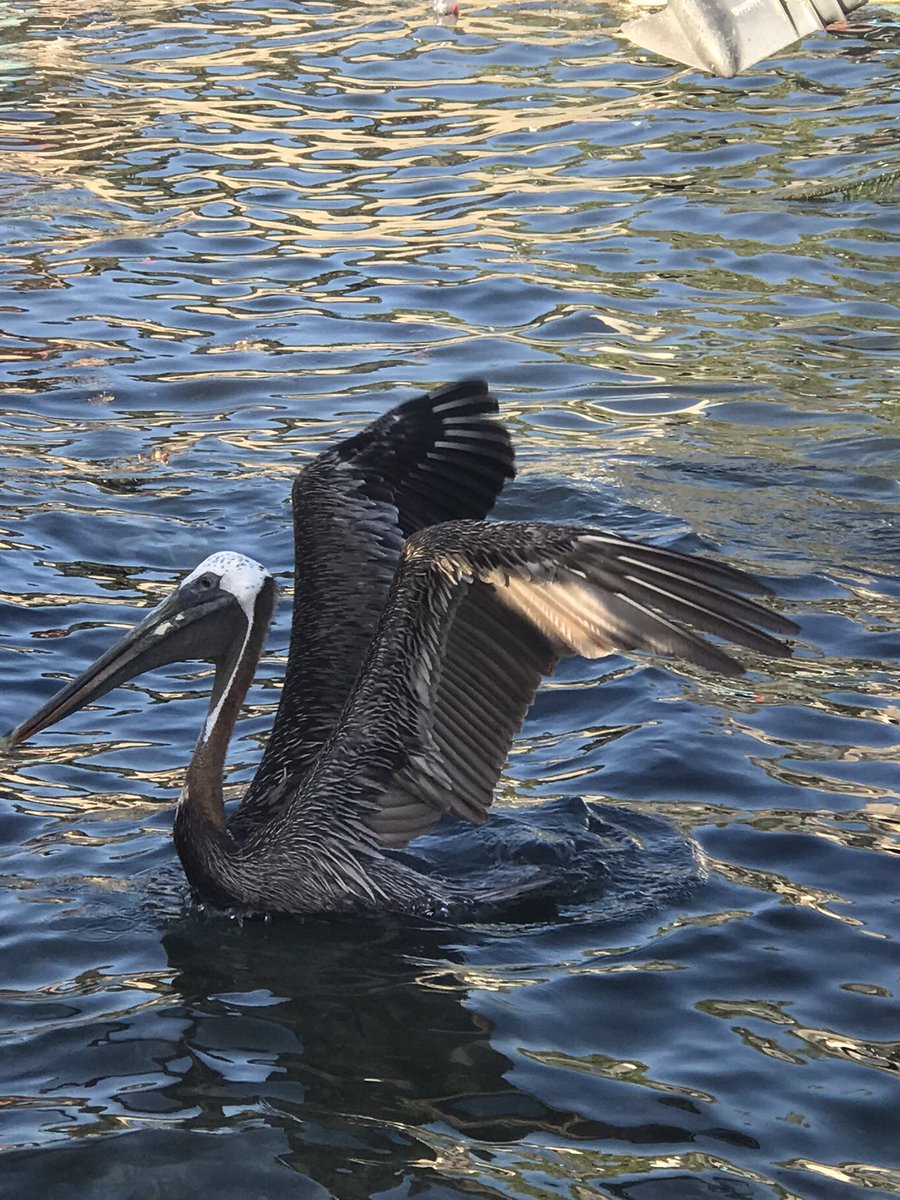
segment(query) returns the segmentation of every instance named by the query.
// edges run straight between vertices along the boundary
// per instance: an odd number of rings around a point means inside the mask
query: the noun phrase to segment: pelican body
[[[260,766],[238,809],[226,821],[223,788],[225,753],[262,651],[276,601],[275,581],[261,564],[231,551],[210,555],[127,636],[3,740],[13,746],[141,673],[168,663],[200,658],[216,664],[209,707],[176,808],[173,840],[194,893],[216,905],[304,914],[368,910],[441,915],[479,901],[447,881],[421,874],[393,854],[447,814],[479,824],[487,819],[496,782],[541,679],[567,654],[593,658],[634,649],[676,655],[713,671],[738,675],[743,669],[724,649],[701,636],[708,633],[769,656],[790,653],[780,637],[797,631],[792,622],[746,597],[766,590],[749,576],[724,564],[574,526],[482,520],[514,467],[508,432],[495,418],[496,402],[482,382],[468,380],[411,400],[310,462],[297,476],[293,491],[296,570],[290,653],[278,713]]]

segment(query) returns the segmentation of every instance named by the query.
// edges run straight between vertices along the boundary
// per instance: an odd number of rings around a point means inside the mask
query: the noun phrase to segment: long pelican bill
[[[200,659],[219,663],[246,623],[246,617],[232,595],[214,585],[202,590],[182,586],[169,596],[136,627],[36,711],[0,739],[0,750],[8,750],[91,703],[113,689],[155,668],[177,662]]]

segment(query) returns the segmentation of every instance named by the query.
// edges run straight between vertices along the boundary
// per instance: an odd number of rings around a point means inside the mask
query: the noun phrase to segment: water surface
[[[896,194],[786,196],[895,167],[900,34],[884,9],[850,37],[812,39],[731,82],[674,70],[614,37],[624,5],[468,4],[455,28],[435,25],[429,3],[60,3],[7,4],[0,19],[0,361],[5,389],[0,405],[0,725],[15,723],[214,548],[246,551],[290,584],[289,482],[298,463],[417,389],[470,373],[490,378],[516,439],[521,470],[497,514],[590,522],[685,549],[718,552],[772,581],[804,632],[792,663],[755,660],[738,683],[653,659],[568,664],[538,698],[499,789],[499,821],[485,832],[445,831],[423,848],[451,868],[531,855],[557,862],[572,893],[556,914],[517,924],[238,920],[191,904],[169,838],[173,801],[205,703],[210,673],[200,664],[155,673],[33,741],[0,772],[0,1196],[101,1197],[614,1197],[618,1200],[827,1200],[900,1193],[897,980],[898,765],[900,312]],[[230,787],[248,779],[276,703],[288,635],[284,603],[231,754]]]

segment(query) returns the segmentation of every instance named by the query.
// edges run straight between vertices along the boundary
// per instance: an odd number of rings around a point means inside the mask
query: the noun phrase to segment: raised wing
[[[295,548],[295,588],[289,656],[279,707],[263,760],[230,827],[239,838],[277,807],[286,788],[308,769],[332,731],[351,690],[376,629],[406,536],[427,525],[456,518],[483,518],[492,507],[505,482],[514,476],[514,457],[507,429],[495,419],[498,404],[483,380],[464,380],[407,401],[315,458],[296,475],[292,496]]]
[[[284,814],[309,837],[333,835],[336,818],[345,828],[354,820],[375,834],[383,847],[402,847],[448,812],[477,823],[485,821],[499,774],[540,680],[564,654],[597,658],[613,651],[640,649],[676,655],[714,671],[735,675],[744,669],[725,651],[699,635],[706,632],[768,655],[787,656],[790,648],[774,635],[796,633],[796,625],[741,594],[767,591],[748,575],[721,564],[579,528],[538,524],[453,522],[423,530],[408,541],[380,627],[337,732]]]

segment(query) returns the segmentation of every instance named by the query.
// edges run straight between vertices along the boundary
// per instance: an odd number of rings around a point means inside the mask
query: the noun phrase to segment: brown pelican
[[[226,822],[222,781],[226,749],[261,653],[277,595],[274,581],[262,565],[231,551],[211,555],[127,636],[4,739],[16,744],[148,669],[184,659],[208,659],[217,668],[209,708],[176,809],[173,838],[192,889],[214,903],[253,910],[304,913],[374,910],[440,915],[474,900],[449,882],[422,875],[390,853],[430,828],[445,812],[475,823],[486,821],[495,784],[541,679],[565,654],[592,657],[636,649],[676,655],[713,671],[734,675],[743,669],[728,653],[693,631],[708,633],[765,654],[784,655],[795,624],[744,596],[767,589],[727,565],[579,527],[525,522],[428,521],[450,508],[485,511],[513,469],[507,434],[488,416],[494,405],[484,385],[467,382],[410,402],[320,456],[299,473],[294,490],[297,591],[288,670],[276,724],[259,771],[235,815]]]

